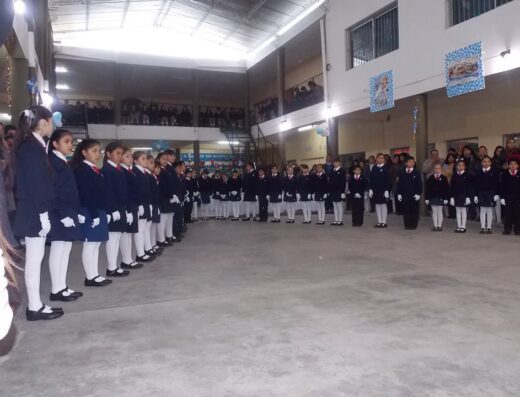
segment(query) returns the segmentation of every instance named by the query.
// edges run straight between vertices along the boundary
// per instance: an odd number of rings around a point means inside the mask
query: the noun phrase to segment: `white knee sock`
[[[159,242],[165,242],[165,235],[167,219],[167,214],[163,213],[161,213],[160,217],[160,221],[159,225],[157,229],[157,237]]]
[[[136,252],[137,256],[141,257],[145,255],[144,239],[144,235],[146,226],[146,220],[144,219],[139,219],[138,222],[138,233],[134,233],[134,244],[135,242]]]
[[[435,227],[442,227],[443,221],[443,206],[433,205],[432,206],[432,215],[434,226]]]
[[[155,246],[157,243],[158,228],[159,224],[157,223],[153,223],[153,221],[150,230],[150,237],[152,245],[153,246]]]
[[[325,219],[325,202],[323,201],[321,201],[316,203],[318,212],[318,218],[319,222],[323,222]]]
[[[64,242],[64,246],[62,252],[61,264],[60,277],[61,290],[67,289],[67,274],[70,256],[70,254],[72,247],[72,242]],[[69,289],[63,293],[68,296],[73,290]]]
[[[152,225],[152,222],[150,221],[146,221],[144,233],[144,247],[145,251],[148,251],[152,249],[155,242],[152,244],[150,233]]]
[[[108,270],[113,271],[118,268],[117,263],[118,254],[121,235],[121,232],[109,232],[109,238],[106,243],[106,247],[107,265]]]
[[[240,202],[234,202],[232,203],[233,211],[233,215],[236,219],[237,218],[239,217],[240,207]]]
[[[170,238],[173,237],[173,218],[174,214],[172,213],[168,213],[167,215],[166,213],[166,218],[165,233],[166,237]]]
[[[198,206],[197,202],[194,202],[193,204],[192,213],[191,215],[192,219],[197,219],[198,217]]]
[[[125,264],[129,265],[133,263],[132,250],[132,235],[129,233],[123,233],[120,240],[120,249],[122,261]]]
[[[480,218],[481,228],[486,229],[491,229],[493,214],[493,208],[491,207],[480,207]]]
[[[496,203],[495,208],[496,223],[498,224],[501,224],[501,207],[500,200]]]
[[[49,254],[49,269],[51,280],[51,292],[55,294],[61,291],[64,287],[61,286],[61,276],[62,258],[64,250],[65,242],[63,241],[52,241]]]
[[[25,237],[26,247],[25,270],[24,272],[28,299],[28,304],[29,310],[36,311],[40,309],[43,305],[40,295],[40,284],[41,266],[45,251],[45,245],[46,237]]]
[[[343,209],[342,202],[334,202],[333,204],[335,220],[337,222],[342,222],[343,216]]]
[[[459,228],[465,229],[466,227],[467,213],[467,208],[465,207],[456,207],[457,224]]]
[[[376,204],[376,212],[378,220],[378,223],[382,224],[386,224],[387,220],[387,205],[385,204]]]

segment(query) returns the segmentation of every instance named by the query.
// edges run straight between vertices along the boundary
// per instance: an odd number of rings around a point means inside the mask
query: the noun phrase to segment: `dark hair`
[[[466,167],[466,163],[465,160],[461,159],[459,159],[456,163],[457,167],[459,163],[463,163]]]
[[[21,113],[19,117],[18,128],[15,135],[15,148],[18,148],[21,143],[26,139],[32,136],[32,134],[36,129],[38,125],[41,120],[45,120],[52,119],[52,112],[48,109],[42,106],[34,106],[25,110]]]
[[[58,143],[63,137],[68,135],[72,137],[72,133],[69,130],[61,128],[60,129],[56,129],[52,134],[49,140],[48,147],[48,152],[50,153],[54,148],[53,143],[56,142]]]
[[[479,145],[479,150],[482,148],[486,149],[487,152],[488,148],[486,146],[482,145],[480,147]]]
[[[123,154],[127,153],[125,152],[129,152],[133,153],[132,152],[130,148],[123,145],[121,146],[123,150]]]
[[[306,164],[301,164],[300,167],[302,169],[309,169],[308,165]]]
[[[163,153],[166,155],[176,155],[175,151],[171,149],[166,149]]]
[[[151,160],[155,161],[154,157],[152,156],[154,155],[148,154],[147,156],[147,160]]]
[[[110,154],[116,150],[119,149],[125,150],[125,148],[121,143],[117,141],[112,141],[114,142],[110,142],[105,148],[105,156],[104,154],[103,164],[104,164],[108,161],[108,157],[107,154],[110,153]]]
[[[490,160],[492,163],[492,160],[490,156],[486,155],[480,160],[482,161],[486,159]]]
[[[255,167],[253,162],[249,162],[245,165],[249,166],[254,169]]]
[[[406,158],[406,162],[411,160],[415,161],[415,158],[413,156],[409,156]]]
[[[161,158],[165,156],[165,153],[164,152],[160,152],[156,157],[156,161],[160,161]]]
[[[154,168],[161,167],[160,161],[156,159],[155,161],[154,159]]]
[[[4,139],[5,137],[9,131],[14,130],[16,133],[16,126],[9,124],[10,125],[5,125],[4,128]]]
[[[496,155],[497,150],[500,149],[503,151],[505,150],[503,146],[499,145],[500,146],[496,146],[496,148],[494,150],[494,155]]]
[[[99,141],[92,139],[83,139],[77,146],[75,150],[71,161],[71,165],[73,168],[77,168],[82,164],[85,159],[85,158],[82,152],[83,150],[87,150],[95,146],[101,146]]]
[[[143,151],[139,151],[141,150],[134,152],[133,155],[133,160],[136,161],[143,155],[147,156],[145,155],[147,154]]]
[[[456,161],[456,157],[454,153],[448,153],[448,155],[447,155],[444,163],[447,164],[449,164],[448,160],[450,157],[453,158],[454,162]]]
[[[471,151],[470,152],[470,156],[473,158],[475,158],[476,157],[474,151],[471,146],[467,145],[464,145],[462,151],[462,153],[460,154],[464,155],[464,151],[467,150]]]

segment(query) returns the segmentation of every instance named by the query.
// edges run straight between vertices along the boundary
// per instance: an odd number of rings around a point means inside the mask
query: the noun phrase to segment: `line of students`
[[[176,240],[180,241],[186,229],[181,217],[184,203],[178,198],[188,196],[184,193],[186,182],[176,176],[183,174],[184,163],[166,164],[168,171],[144,152],[132,152],[116,141],[107,145],[102,169],[97,166],[101,157],[101,146],[97,140],[84,139],[76,148],[70,166],[67,160],[73,149],[73,137],[69,131],[62,129],[53,130],[52,113],[43,106],[35,106],[24,111],[20,117],[16,148],[16,172],[18,207],[14,224],[14,232],[19,237],[23,237],[26,245],[25,278],[28,300],[26,318],[30,321],[56,319],[64,314],[63,309],[42,304],[40,293],[40,273],[47,240],[51,242],[49,264],[52,287],[49,299],[53,301],[71,302],[84,295],[67,287],[67,270],[73,241],[83,241],[82,258],[85,275],[84,286],[89,287],[103,287],[112,283],[111,278],[126,277],[133,270],[142,268],[144,263],[152,261]],[[99,274],[99,252],[102,242],[106,242],[107,279]],[[175,238],[173,222],[166,227],[164,219],[174,212],[179,212],[178,232]],[[168,182],[172,194],[165,198],[160,185],[160,176],[171,178]],[[137,256],[132,258],[132,235]],[[122,259],[121,264],[117,263],[119,251]]]

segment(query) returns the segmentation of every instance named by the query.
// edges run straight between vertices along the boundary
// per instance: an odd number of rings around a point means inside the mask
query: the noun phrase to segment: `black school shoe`
[[[492,230],[490,229],[486,229],[486,234],[493,234]]]
[[[128,264],[121,262],[120,264],[120,268],[122,269],[126,269],[130,270],[143,268],[144,265],[142,263],[134,262],[130,263],[132,264]]]
[[[131,273],[127,270],[124,270],[120,268],[116,268],[118,269],[112,271],[107,269],[106,274],[107,277],[126,277]]]
[[[481,228],[479,234],[484,235],[482,234],[487,234],[487,229],[483,228]]]
[[[147,263],[153,261],[154,258],[153,257],[146,254],[142,256],[136,256],[136,261],[144,263]]]
[[[317,224],[315,225],[325,225],[325,221],[319,221],[315,223]]]
[[[56,301],[69,302],[74,301],[83,296],[83,293],[74,291],[76,292],[71,293],[68,295],[64,295],[64,291],[65,292],[69,291],[67,286],[66,288],[62,290],[55,294],[54,293],[50,293],[50,300],[52,301]]]
[[[245,217],[247,218],[242,218],[241,221],[247,222],[251,220],[251,218],[249,217]]]
[[[157,242],[157,245],[160,247],[169,247],[173,245],[174,244],[170,242],[165,240],[164,242]]]
[[[64,312],[62,308],[51,308],[51,313],[46,313],[42,311],[46,308],[43,306],[37,311],[33,311],[28,308],[26,310],[26,317],[27,321],[50,320],[56,319],[64,315]]]
[[[84,282],[84,285],[87,287],[103,287],[112,284],[112,280],[105,279],[102,281],[96,281],[97,278],[101,276],[98,275],[97,276],[90,280],[86,278]]]

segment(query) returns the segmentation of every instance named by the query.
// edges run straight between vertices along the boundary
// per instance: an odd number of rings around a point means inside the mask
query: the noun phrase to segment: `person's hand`
[[[430,201],[429,200],[425,200],[425,204],[428,205],[429,205]]]
[[[239,193],[237,191],[233,191],[232,190],[231,195],[235,196]]]
[[[280,193],[278,196],[279,201],[280,200],[282,199],[282,195]]]
[[[341,199],[344,200],[346,199],[346,194],[344,193],[341,194]]]
[[[141,204],[138,208],[138,214],[140,217],[144,215],[144,206],[142,205]]]
[[[84,224],[86,219],[85,218],[83,215],[79,214],[78,215],[78,220],[80,224]]]
[[[357,192],[354,196],[354,197],[359,199],[363,197],[358,193]]]
[[[44,213],[39,214],[40,224],[41,222],[41,228],[42,228],[39,233],[38,233],[40,237],[46,237],[49,232],[50,232],[51,228],[51,224],[49,219],[48,212],[44,212]]]
[[[475,196],[474,199],[474,203],[477,204],[478,204],[479,201],[477,196]]]
[[[328,198],[328,194],[327,193],[323,195],[323,198],[326,199]]]
[[[455,206],[455,199],[453,198],[450,199],[450,204],[451,206]]]
[[[389,192],[387,191],[384,192],[384,196],[387,200],[389,197]]]
[[[499,195],[495,195],[494,197],[494,201],[497,202],[501,199],[500,198]]]
[[[121,219],[121,215],[119,211],[114,211],[112,214],[112,218],[114,222],[115,222]]]
[[[98,218],[94,218],[92,222],[91,227],[94,228],[98,226],[99,226],[100,222],[100,219]],[[107,215],[107,218],[110,218],[110,215]],[[109,220],[108,221],[109,223]]]
[[[417,194],[415,195],[414,196],[415,201],[419,201],[421,197],[421,196]]]
[[[219,196],[222,198],[220,199],[224,199],[223,200],[227,197],[223,194]]]
[[[311,193],[307,195],[307,199],[310,200],[314,199],[313,198],[313,193],[312,195]]]
[[[399,194],[397,197],[399,202],[402,202],[403,198],[402,195]]]
[[[172,202],[176,204],[180,204],[180,201],[177,195],[174,195],[172,199],[173,200]]]
[[[370,198],[374,198],[373,197],[374,194],[372,189],[370,189],[368,193]]]
[[[506,200],[505,199],[501,199],[500,201],[501,205],[506,206]]]
[[[449,201],[447,200],[445,200],[443,201],[444,205],[448,205]]]
[[[299,193],[298,192],[297,194],[296,197],[297,195],[297,199],[299,202],[301,197]]]
[[[465,200],[465,205],[468,206],[471,204],[471,201],[469,197],[468,196]]]
[[[150,204],[149,206],[150,214],[151,216],[153,213],[153,205]]]
[[[128,225],[131,225],[133,222],[133,214],[129,212],[127,212],[126,215],[126,221]],[[143,209],[143,215],[144,213],[144,207]]]
[[[111,215],[109,214],[107,214],[107,223],[110,223],[111,221]]]
[[[74,227],[75,225],[73,218],[67,217],[60,221],[64,226],[66,228]]]

